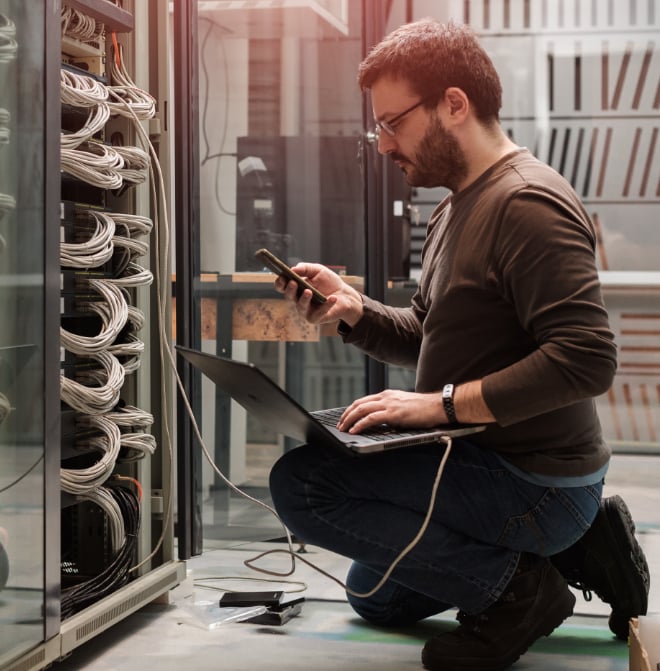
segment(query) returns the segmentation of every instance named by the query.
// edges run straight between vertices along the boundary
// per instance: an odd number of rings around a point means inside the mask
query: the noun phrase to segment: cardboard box
[[[629,652],[629,671],[652,671],[648,655],[641,642],[639,635],[637,619],[630,619]]]

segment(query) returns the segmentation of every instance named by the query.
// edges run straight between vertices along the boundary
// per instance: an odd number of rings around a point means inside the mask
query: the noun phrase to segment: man
[[[427,669],[506,669],[538,638],[551,633],[573,610],[575,600],[564,577],[548,558],[570,548],[555,563],[583,589],[593,589],[614,606],[616,624],[645,609],[649,573],[622,500],[598,511],[610,453],[602,438],[593,398],[609,389],[616,369],[616,348],[602,301],[595,260],[594,227],[568,182],[509,139],[500,126],[501,84],[492,63],[469,28],[427,19],[398,28],[375,47],[359,67],[359,84],[371,94],[380,152],[395,160],[411,186],[447,186],[452,192],[432,213],[423,253],[421,281],[409,308],[391,308],[362,295],[321,264],[299,263],[294,269],[329,297],[323,305],[312,304],[309,289],[298,298],[296,284],[279,278],[275,285],[311,323],[337,322],[343,339],[380,360],[417,369],[415,392],[388,390],[356,400],[347,408],[337,427],[354,433],[382,423],[405,427],[427,427],[454,422],[487,424],[486,430],[455,441],[447,461],[429,523],[418,543],[401,560],[380,589],[373,589],[422,526],[444,449],[437,443],[356,458],[313,445],[287,452],[275,465],[270,478],[273,501],[284,522],[300,538],[354,559],[347,580],[349,603],[367,620],[385,626],[405,625],[456,606],[460,625],[453,631],[436,635],[425,644],[421,659]],[[595,521],[590,546],[575,545]]]

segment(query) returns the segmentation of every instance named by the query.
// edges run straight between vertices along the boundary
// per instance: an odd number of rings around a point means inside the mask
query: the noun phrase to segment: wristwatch
[[[455,411],[453,396],[454,397],[454,384],[447,384],[443,386],[442,395],[442,400],[445,413],[450,424],[454,424],[458,423]]]

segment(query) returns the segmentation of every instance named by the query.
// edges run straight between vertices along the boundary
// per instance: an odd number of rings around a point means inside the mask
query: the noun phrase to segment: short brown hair
[[[363,90],[371,88],[376,81],[385,76],[406,80],[420,97],[429,97],[429,102],[437,103],[448,87],[455,86],[464,91],[474,107],[478,119],[486,124],[498,120],[502,101],[502,91],[500,79],[490,58],[479,43],[475,33],[466,25],[453,23],[443,24],[432,18],[427,18],[398,27],[374,47],[359,66],[358,81]],[[434,90],[438,95],[433,101]]]

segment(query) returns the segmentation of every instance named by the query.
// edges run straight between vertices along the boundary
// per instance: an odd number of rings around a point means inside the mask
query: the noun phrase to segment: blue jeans
[[[586,532],[596,515],[603,485],[568,488],[550,488],[529,483],[510,472],[493,453],[462,440],[455,440],[440,483],[431,521],[422,539],[398,565],[385,585],[370,598],[347,596],[355,611],[369,621],[383,625],[406,625],[455,606],[469,614],[480,613],[502,596],[523,552],[548,557],[572,545]],[[400,553],[416,535],[427,512],[432,486],[446,446],[435,443],[357,457],[332,448],[308,445],[294,449],[280,458],[271,471],[270,486],[275,509],[296,538],[353,559],[346,583],[351,590],[362,594],[374,587]]]

